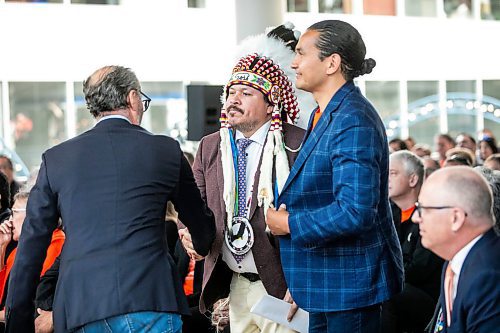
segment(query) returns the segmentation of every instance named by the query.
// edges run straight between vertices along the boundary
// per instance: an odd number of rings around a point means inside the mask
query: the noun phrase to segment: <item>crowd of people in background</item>
[[[366,48],[359,32],[347,22],[330,20],[315,23],[299,39],[292,26],[282,25],[259,37],[262,43],[277,43],[279,56],[269,49],[240,56],[224,89],[220,131],[203,138],[194,157],[171,138],[151,134],[139,126],[150,101],[132,70],[117,65],[98,69],[83,82],[86,101],[97,122],[95,128],[44,153],[36,184],[20,184],[14,179],[11,159],[0,155],[0,321],[6,321],[0,332],[133,332],[197,332],[293,332],[286,322],[278,323],[252,313],[251,308],[267,295],[289,302],[288,322],[300,308],[309,312],[309,332],[408,333],[433,332],[492,332],[500,327],[499,288],[500,155],[495,135],[485,129],[478,137],[467,133],[435,135],[433,148],[409,138],[387,140],[384,126],[374,107],[362,95],[352,79],[371,72],[376,62],[365,58]],[[299,111],[296,94],[291,87],[296,78],[296,87],[311,94],[318,104],[305,131],[293,125]],[[289,60],[286,66],[277,59],[284,56]]]

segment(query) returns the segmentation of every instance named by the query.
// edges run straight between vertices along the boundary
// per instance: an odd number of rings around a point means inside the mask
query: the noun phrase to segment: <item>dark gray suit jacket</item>
[[[196,186],[191,169],[177,142],[169,137],[155,135],[122,119],[108,119],[99,123],[92,129],[45,152],[36,184],[28,200],[27,213],[14,266],[12,270],[6,307],[7,332],[32,332],[35,290],[44,258],[52,234],[61,216],[67,238],[60,257],[60,273],[54,301],[54,318],[56,332],[65,332],[90,322],[122,314],[140,311],[156,311],[180,313],[189,313],[180,282],[172,259],[169,254],[164,228],[167,201],[172,201],[181,218],[191,231],[195,248],[200,254],[206,254],[214,237],[214,222],[212,213],[207,209]]]
[[[203,286],[202,294],[200,300],[200,311],[203,313],[212,306],[215,301],[228,296],[232,273],[222,259],[221,252],[224,240],[223,235],[227,216],[223,199],[223,173],[220,153],[220,134],[217,132],[202,138],[193,167],[194,176],[204,199],[215,216],[217,233],[208,255],[205,259]],[[277,239],[266,234],[263,208],[257,207],[257,191],[254,191],[249,215],[251,224],[253,228],[255,240],[252,250],[258,273],[268,294],[283,299],[287,288],[281,265],[278,243]],[[285,123],[283,129],[285,145],[293,149],[300,147],[305,131],[295,126]],[[293,163],[298,153],[286,150],[290,167]],[[258,168],[255,178],[255,187],[257,186],[260,173]]]

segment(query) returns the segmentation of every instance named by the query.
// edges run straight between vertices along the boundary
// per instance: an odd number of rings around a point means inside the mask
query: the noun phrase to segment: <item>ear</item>
[[[270,102],[266,108],[266,113],[267,115],[271,115],[274,110],[274,107]]]
[[[466,216],[464,211],[462,209],[454,208],[453,211],[452,220],[453,218],[451,227],[453,232],[455,233],[459,231],[463,226],[465,224],[465,220]]]
[[[341,58],[339,54],[335,53],[333,53],[333,54],[323,60],[326,61],[326,62],[327,67],[326,72],[329,75],[336,73],[338,71],[339,71],[341,63]]]
[[[419,177],[415,174],[414,173],[410,175],[409,180],[409,186],[413,188],[416,186],[419,180]]]
[[[134,103],[135,99],[136,100],[138,93],[135,89],[131,89],[127,95],[127,103],[129,108],[134,111],[137,111],[136,106]],[[140,98],[139,99],[140,101]]]

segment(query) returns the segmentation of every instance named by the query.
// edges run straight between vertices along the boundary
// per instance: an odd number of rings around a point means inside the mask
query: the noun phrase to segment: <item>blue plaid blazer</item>
[[[384,126],[374,107],[364,97],[350,80],[337,91],[324,111],[315,128],[311,131],[312,114],[303,146],[292,168],[288,179],[279,198],[279,203],[286,203],[289,214],[290,235],[280,237],[280,248],[283,267],[288,286],[295,301],[302,308],[311,312],[326,312],[348,310],[380,303],[402,290],[403,280],[403,267],[401,250],[393,223],[388,196],[388,146]]]

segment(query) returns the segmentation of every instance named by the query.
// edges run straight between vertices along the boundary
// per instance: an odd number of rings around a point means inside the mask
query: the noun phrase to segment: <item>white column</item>
[[[352,0],[352,14],[355,15],[363,15],[364,8],[363,5],[363,0]]]
[[[407,83],[406,79],[399,81],[399,88],[400,120],[400,139],[404,139],[408,138],[409,134],[408,115],[408,102]]]
[[[10,111],[9,85],[8,81],[2,81],[2,123],[3,121],[2,128],[2,133],[4,142],[7,147],[15,151],[15,143],[13,139],[11,126]]]
[[[405,15],[405,0],[396,0],[396,16],[400,17],[404,17]]]
[[[65,122],[67,138],[72,138],[76,136],[76,107],[75,103],[74,84],[72,81],[66,81],[66,103]]]
[[[481,107],[477,108],[476,109],[476,133],[478,133],[484,129],[484,112],[483,112]],[[483,94],[483,81],[480,79],[476,79],[476,101],[480,101],[482,106]]]
[[[236,37],[238,43],[245,38],[249,36],[263,33],[266,27],[273,26],[277,26],[283,23],[283,13],[285,12],[284,1],[278,0],[268,1],[270,0],[235,0],[236,20]]]
[[[446,87],[446,81],[442,79],[440,80],[439,81],[439,101],[438,105],[440,118],[439,125],[439,132],[442,133],[448,133],[448,128],[447,109],[446,104],[447,100],[446,95],[447,94]]]

